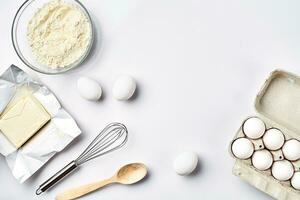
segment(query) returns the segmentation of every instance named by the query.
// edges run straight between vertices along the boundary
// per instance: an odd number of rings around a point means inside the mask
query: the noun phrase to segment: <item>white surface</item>
[[[133,161],[145,162],[150,170],[149,179],[135,186],[124,186],[116,185],[105,188],[88,196],[83,199],[165,199],[216,199],[265,200],[271,198],[250,186],[231,174],[233,161],[228,152],[228,146],[241,123],[247,116],[254,114],[254,97],[271,71],[278,67],[300,74],[300,40],[299,11],[300,1],[296,0],[279,1],[265,0],[240,1],[236,0],[213,0],[209,1],[199,0],[142,0],[83,0],[94,19],[98,36],[100,36],[100,24],[103,35],[101,48],[98,40],[96,47],[89,58],[82,67],[64,75],[50,76],[36,75],[55,92],[65,107],[77,120],[84,134],[64,151],[53,159],[33,177],[22,185],[18,184],[9,172],[4,159],[0,157],[0,199],[52,199],[57,192],[80,184],[102,179],[113,174],[118,167],[125,163]],[[80,153],[100,129],[113,120],[127,124],[130,134],[129,142],[123,149],[88,163],[42,197],[35,197],[34,192],[38,185]],[[29,71],[16,56],[10,40],[10,29],[13,16],[22,1],[7,1],[0,1],[1,71],[13,63]],[[120,102],[113,99],[110,88],[115,78],[121,73],[130,74],[138,81],[138,95],[133,101]],[[172,169],[172,162],[178,152],[193,150],[199,155],[201,165],[200,169],[193,177],[182,177],[175,174]],[[76,81],[82,74],[94,78],[104,87],[104,98],[99,103],[89,102],[79,97],[76,88]]]

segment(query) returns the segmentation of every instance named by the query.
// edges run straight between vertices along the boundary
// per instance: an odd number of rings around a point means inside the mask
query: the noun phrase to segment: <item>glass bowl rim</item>
[[[67,66],[65,70],[57,71],[58,72],[53,71],[53,72],[49,71],[45,71],[35,66],[25,59],[20,49],[16,38],[15,37],[15,30],[18,24],[20,16],[23,13],[27,6],[28,6],[33,2],[38,0],[25,0],[21,5],[14,16],[11,28],[11,39],[13,46],[14,49],[17,55],[23,63],[31,69],[37,72],[44,74],[51,75],[62,74],[73,69],[78,67],[88,56],[89,55],[93,45],[94,41],[94,27],[92,19],[90,14],[85,6],[78,0],[71,0],[76,2],[82,9],[84,13],[87,17],[90,23],[91,29],[91,40],[89,45],[85,53],[79,60],[72,64],[68,66]]]

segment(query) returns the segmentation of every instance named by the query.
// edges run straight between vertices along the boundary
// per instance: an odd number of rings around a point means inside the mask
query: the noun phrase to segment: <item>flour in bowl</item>
[[[33,54],[39,64],[45,65],[51,68],[61,68],[69,66],[77,62],[87,53],[92,41],[92,26],[90,20],[80,8],[76,6],[61,0],[53,0],[46,4],[36,12],[30,21],[27,28],[27,38]]]

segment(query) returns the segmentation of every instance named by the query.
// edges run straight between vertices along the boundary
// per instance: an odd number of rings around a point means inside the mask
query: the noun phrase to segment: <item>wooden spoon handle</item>
[[[70,189],[65,191],[61,193],[56,196],[56,200],[69,200],[77,198],[94,191],[98,189],[107,185],[115,182],[113,178],[111,178],[98,182],[92,183],[77,187],[77,188]]]

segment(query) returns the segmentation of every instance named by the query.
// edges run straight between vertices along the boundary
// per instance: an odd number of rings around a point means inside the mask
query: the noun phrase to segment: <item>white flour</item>
[[[65,2],[60,0],[55,0],[46,4],[36,12],[28,24],[27,37],[33,54],[38,62],[49,67],[54,68],[66,67],[78,61],[86,52],[91,42],[91,25],[89,20],[82,10],[74,5]]]

